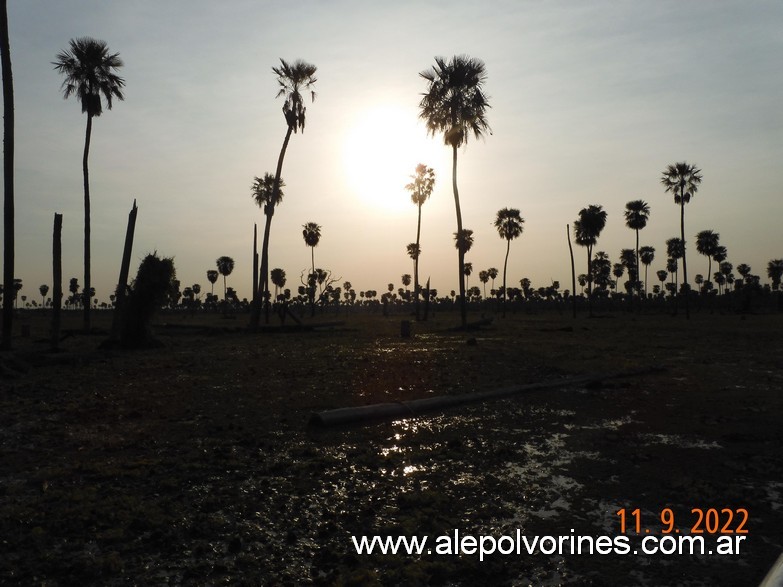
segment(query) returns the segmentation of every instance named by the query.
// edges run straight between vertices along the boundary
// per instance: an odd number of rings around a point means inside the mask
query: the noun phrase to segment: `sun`
[[[418,163],[424,163],[437,171],[446,150],[439,140],[427,136],[425,126],[418,121],[416,112],[393,106],[376,106],[363,112],[358,116],[355,126],[347,133],[343,145],[343,161],[349,188],[359,201],[374,208],[397,212],[405,211],[414,208],[405,186],[409,183]]]

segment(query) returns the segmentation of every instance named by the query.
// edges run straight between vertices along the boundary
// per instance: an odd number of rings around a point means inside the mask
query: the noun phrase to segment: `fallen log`
[[[594,374],[516,386],[512,386],[480,392],[441,396],[405,401],[334,409],[313,413],[308,424],[312,426],[326,427],[353,424],[363,424],[383,420],[415,417],[427,412],[446,409],[457,406],[503,398],[530,391],[579,385],[592,386],[609,379],[625,378],[661,372],[665,369],[658,367]]]

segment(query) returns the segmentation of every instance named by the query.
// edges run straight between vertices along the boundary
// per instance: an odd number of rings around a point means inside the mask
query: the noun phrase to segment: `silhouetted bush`
[[[152,318],[157,310],[168,303],[171,295],[175,292],[174,282],[176,274],[172,258],[159,258],[155,252],[146,256],[140,265],[136,278],[129,288],[128,296],[125,307],[121,337],[121,346],[125,348],[141,348],[161,345],[154,338],[151,327]]]

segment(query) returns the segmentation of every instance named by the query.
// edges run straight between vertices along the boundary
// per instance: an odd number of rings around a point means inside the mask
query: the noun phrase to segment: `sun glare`
[[[345,137],[343,159],[348,182],[355,197],[370,206],[388,211],[406,211],[413,207],[405,185],[409,183],[418,163],[423,163],[438,170],[440,161],[445,151],[442,142],[427,136],[424,125],[419,122],[415,113],[391,106],[382,106],[364,111],[358,118],[355,125]]]

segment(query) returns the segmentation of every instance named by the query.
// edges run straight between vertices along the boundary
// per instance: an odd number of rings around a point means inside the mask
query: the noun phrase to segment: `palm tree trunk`
[[[591,272],[592,262],[591,260],[592,256],[592,248],[589,244],[587,247],[587,253],[588,257],[587,262],[587,268],[588,272],[587,274],[588,296],[588,304],[589,316],[592,317],[593,316],[592,309],[592,270]]]
[[[13,304],[15,242],[14,223],[14,103],[12,70],[6,0],[2,0],[0,7],[0,50],[2,54],[2,75],[4,106],[4,253],[4,265],[3,278],[6,285],[6,292],[3,299],[2,348],[9,351],[12,346],[12,336]]]
[[[311,318],[315,316],[315,304],[316,278],[314,262],[314,245],[311,248],[312,281],[312,285],[310,287],[310,280],[308,280],[308,285],[310,289]]]
[[[465,295],[464,270],[464,252],[461,246],[458,246],[458,261],[460,302],[461,324],[463,328],[467,325],[467,311]],[[462,233],[462,221],[457,182],[457,145],[453,143],[452,180],[455,203],[457,220],[457,234],[459,239]]]
[[[84,326],[85,332],[90,332],[90,309],[91,303],[90,294],[91,290],[90,253],[90,236],[91,232],[90,221],[90,202],[88,162],[92,125],[92,114],[88,113],[83,160],[84,202],[85,221],[84,226],[84,284],[83,288],[84,310]]]
[[[573,251],[570,236],[570,227],[571,226],[567,225],[567,237],[568,241],[571,264],[572,282],[572,300],[573,316],[575,319],[577,314],[576,305],[576,281],[574,259]]]
[[[686,319],[690,319],[689,308],[689,289],[687,275],[686,250],[684,223],[684,191],[681,187],[681,228],[682,250],[683,255],[682,259],[683,271],[683,280],[682,282],[684,286],[685,305]]]
[[[414,261],[414,280],[415,312],[416,321],[420,320],[419,289],[419,280],[418,271],[420,239],[421,215],[422,204],[418,203],[418,210],[417,232],[416,241],[416,255]]]
[[[502,316],[505,317],[506,315],[506,302],[507,294],[506,285],[506,281],[507,263],[510,250],[510,239],[507,239],[507,251],[505,256],[503,272],[503,297]]]

